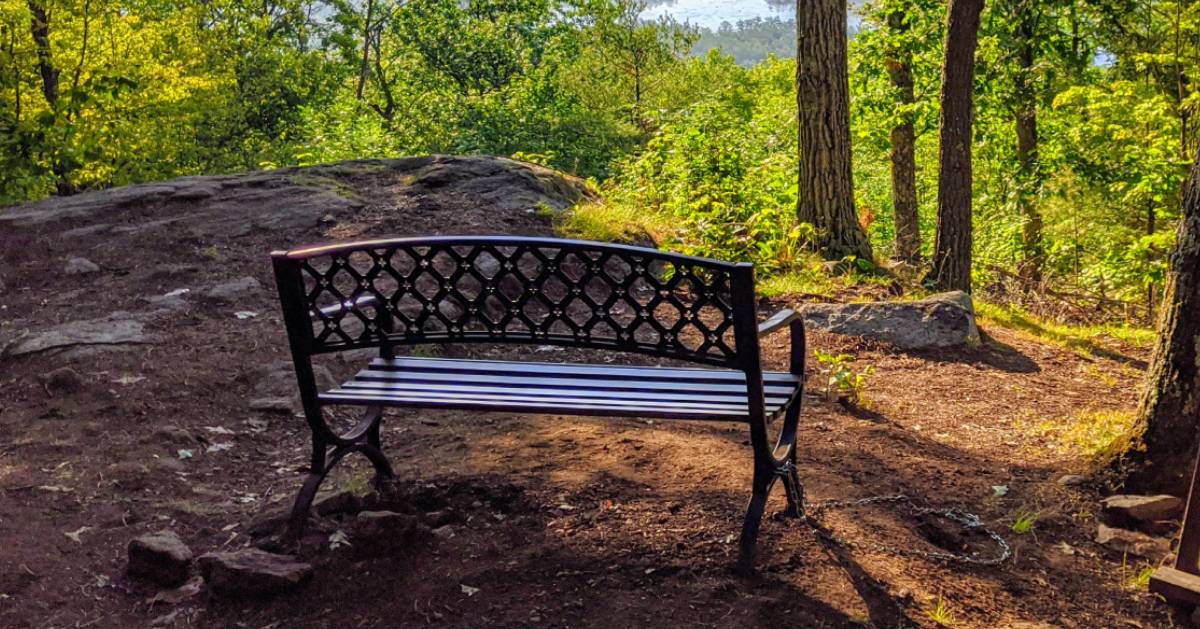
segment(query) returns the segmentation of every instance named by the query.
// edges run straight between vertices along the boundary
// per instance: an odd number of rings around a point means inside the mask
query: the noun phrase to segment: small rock
[[[1127,554],[1134,555],[1154,561],[1159,561],[1169,553],[1169,544],[1167,540],[1150,537],[1144,534],[1100,524],[1096,538],[1097,543],[1118,554],[1122,555]]]
[[[460,517],[452,508],[445,508],[425,514],[425,520],[430,526],[435,528],[440,527],[459,521]]]
[[[165,530],[152,534],[146,535],[136,538],[129,543],[127,572],[132,576],[146,579],[162,585],[174,585],[186,579],[193,554],[189,547],[173,531]]]
[[[313,509],[321,516],[328,516],[338,514],[356,513],[363,510],[363,499],[352,492],[348,491],[342,491],[316,500],[313,505]]]
[[[432,534],[439,538],[448,539],[454,536],[454,528],[450,525],[445,525],[432,529]]]
[[[281,530],[289,518],[291,512],[287,510],[277,510],[260,514],[250,521],[247,526],[247,533],[253,537],[263,537],[271,535]]]
[[[286,397],[265,397],[253,399],[249,402],[249,408],[255,411],[286,414],[290,414],[295,410],[291,399]]]
[[[152,606],[158,603],[166,603],[172,605],[176,605],[203,592],[204,581],[202,576],[197,575],[189,580],[184,584],[175,589],[163,590],[159,592],[153,597],[147,600],[147,604]]]
[[[182,472],[186,471],[187,467],[182,461],[174,457],[159,457],[153,460],[154,465],[163,470],[171,472]]]
[[[83,386],[83,379],[75,370],[69,367],[61,367],[47,373],[40,377],[47,393],[53,396],[60,396],[67,395],[78,392]]]
[[[327,213],[319,219],[319,224],[324,225],[329,225],[336,224],[337,220],[332,214]]]
[[[170,445],[186,445],[195,444],[197,441],[196,437],[187,429],[174,425],[165,425],[157,428],[152,432],[148,440]]]
[[[356,517],[356,526],[361,534],[370,536],[375,535],[383,535],[403,537],[413,530],[417,522],[415,516],[388,511],[362,511]]]
[[[238,297],[261,288],[261,284],[257,279],[247,276],[239,278],[213,286],[203,292],[204,296],[209,298],[227,300],[231,300]]]
[[[202,555],[198,561],[202,573],[214,592],[229,596],[248,596],[276,594],[290,590],[306,582],[312,575],[312,565],[298,561],[292,556],[272,554],[258,549],[251,548],[229,552],[215,552]]]
[[[69,258],[63,270],[68,275],[83,275],[98,272],[101,270],[99,266],[86,258],[78,257]]]
[[[1087,483],[1087,477],[1080,475],[1072,475],[1068,474],[1060,477],[1057,481],[1058,484],[1064,486],[1080,486]]]
[[[1102,500],[1102,517],[1105,521],[1114,526],[1127,526],[1134,523],[1161,520],[1169,520],[1177,517],[1182,510],[1183,504],[1180,499],[1169,495],[1143,496],[1135,495],[1113,495]]]
[[[1159,520],[1151,521],[1139,522],[1137,528],[1142,532],[1154,536],[1171,536],[1177,529],[1177,523],[1173,520]]]

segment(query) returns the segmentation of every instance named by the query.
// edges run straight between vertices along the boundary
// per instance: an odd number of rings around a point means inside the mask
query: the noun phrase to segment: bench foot
[[[769,468],[756,464],[753,486],[753,493],[745,517],[739,542],[739,554],[734,569],[739,576],[751,576],[756,572],[757,549],[757,539],[769,495],[776,481],[781,479],[785,489],[788,505],[784,515],[791,517],[803,517],[803,490],[795,465],[789,458],[782,463],[778,463]]]
[[[776,472],[783,483],[787,500],[787,507],[783,514],[788,517],[800,518],[804,517],[804,488],[800,481],[797,469],[793,461],[789,460]]]
[[[327,445],[315,439],[313,461],[320,464],[311,468],[294,502],[281,542],[285,546],[293,546],[301,539],[314,501],[320,486],[329,473],[347,454],[358,452],[367,457],[375,469],[374,485],[378,488],[395,476],[392,467],[381,449],[379,432],[382,413],[382,409],[370,409],[364,416],[358,427],[342,437],[344,441],[329,451]]]

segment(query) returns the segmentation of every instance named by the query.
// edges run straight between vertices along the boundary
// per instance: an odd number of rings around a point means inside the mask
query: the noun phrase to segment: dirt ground
[[[0,357],[0,622],[5,627],[475,627],[634,627],[645,626],[932,627],[939,600],[955,627],[1173,627],[1169,608],[1144,591],[1121,585],[1146,564],[1111,556],[1093,542],[1101,486],[1060,486],[1061,475],[1085,472],[1085,463],[1034,430],[1046,420],[1072,421],[1082,412],[1131,408],[1146,356],[1119,346],[1108,357],[1088,357],[1005,330],[984,327],[985,343],[974,349],[908,354],[829,334],[811,334],[810,348],[851,353],[876,369],[869,381],[870,410],[851,411],[814,393],[806,397],[800,436],[800,472],[811,502],[903,494],[924,505],[961,507],[978,515],[1012,545],[1013,557],[998,567],[951,564],[876,547],[939,551],[947,526],[885,503],[826,512],[818,519],[831,534],[862,542],[853,548],[837,545],[800,520],[769,519],[762,525],[760,575],[746,580],[729,572],[750,483],[751,452],[743,425],[400,410],[390,413],[383,439],[415,511],[453,510],[451,528],[390,543],[350,538],[350,545],[314,553],[315,578],[300,590],[269,599],[230,600],[202,594],[177,604],[150,602],[156,590],[124,576],[126,544],[137,535],[170,527],[198,552],[244,547],[255,517],[284,508],[298,489],[308,441],[303,419],[248,409],[259,367],[289,359],[266,256],[270,250],[325,239],[428,233],[551,233],[550,223],[539,211],[499,212],[469,196],[417,194],[396,172],[363,172],[343,178],[361,200],[320,225],[259,229],[231,237],[182,235],[169,226],[127,237],[60,236],[98,219],[72,218],[0,231],[3,277],[0,332],[145,308],[147,297],[251,275],[263,285],[235,302],[187,297],[186,307],[146,324],[154,342]],[[532,360],[571,360],[572,352],[529,348],[446,348],[450,355],[517,356]],[[114,225],[187,209],[156,201],[102,217]],[[329,487],[368,492],[366,462],[352,461],[332,478]],[[104,270],[79,277],[58,272],[69,255],[85,255]],[[786,369],[786,336],[778,336],[764,349],[771,368]],[[66,365],[81,377],[67,386],[41,377]],[[1010,527],[1020,513],[1039,514],[1031,532],[1017,535]],[[328,363],[338,377],[354,371],[353,357]],[[970,547],[986,556],[999,551],[985,540],[972,538]],[[327,532],[341,525],[331,519],[314,527]],[[784,505],[778,488],[769,509]]]

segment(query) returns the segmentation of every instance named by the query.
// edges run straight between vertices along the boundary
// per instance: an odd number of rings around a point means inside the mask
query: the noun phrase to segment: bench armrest
[[[806,348],[806,338],[802,315],[791,308],[785,308],[774,314],[758,326],[758,334],[759,338],[772,334],[787,326],[790,331],[790,351],[789,372],[793,374],[803,376],[805,372]]]
[[[801,315],[792,309],[788,308],[784,308],[773,315],[758,325],[758,335],[760,338],[776,332],[792,322],[801,318]]]

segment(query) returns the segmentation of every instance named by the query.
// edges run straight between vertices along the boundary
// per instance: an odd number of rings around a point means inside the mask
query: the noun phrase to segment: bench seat
[[[329,404],[465,409],[591,416],[622,416],[701,420],[748,421],[746,375],[740,370],[722,369],[619,366],[411,357],[376,359],[342,386],[319,395],[320,403]],[[780,413],[801,388],[802,376],[781,372],[763,372],[765,413],[769,417]]]

